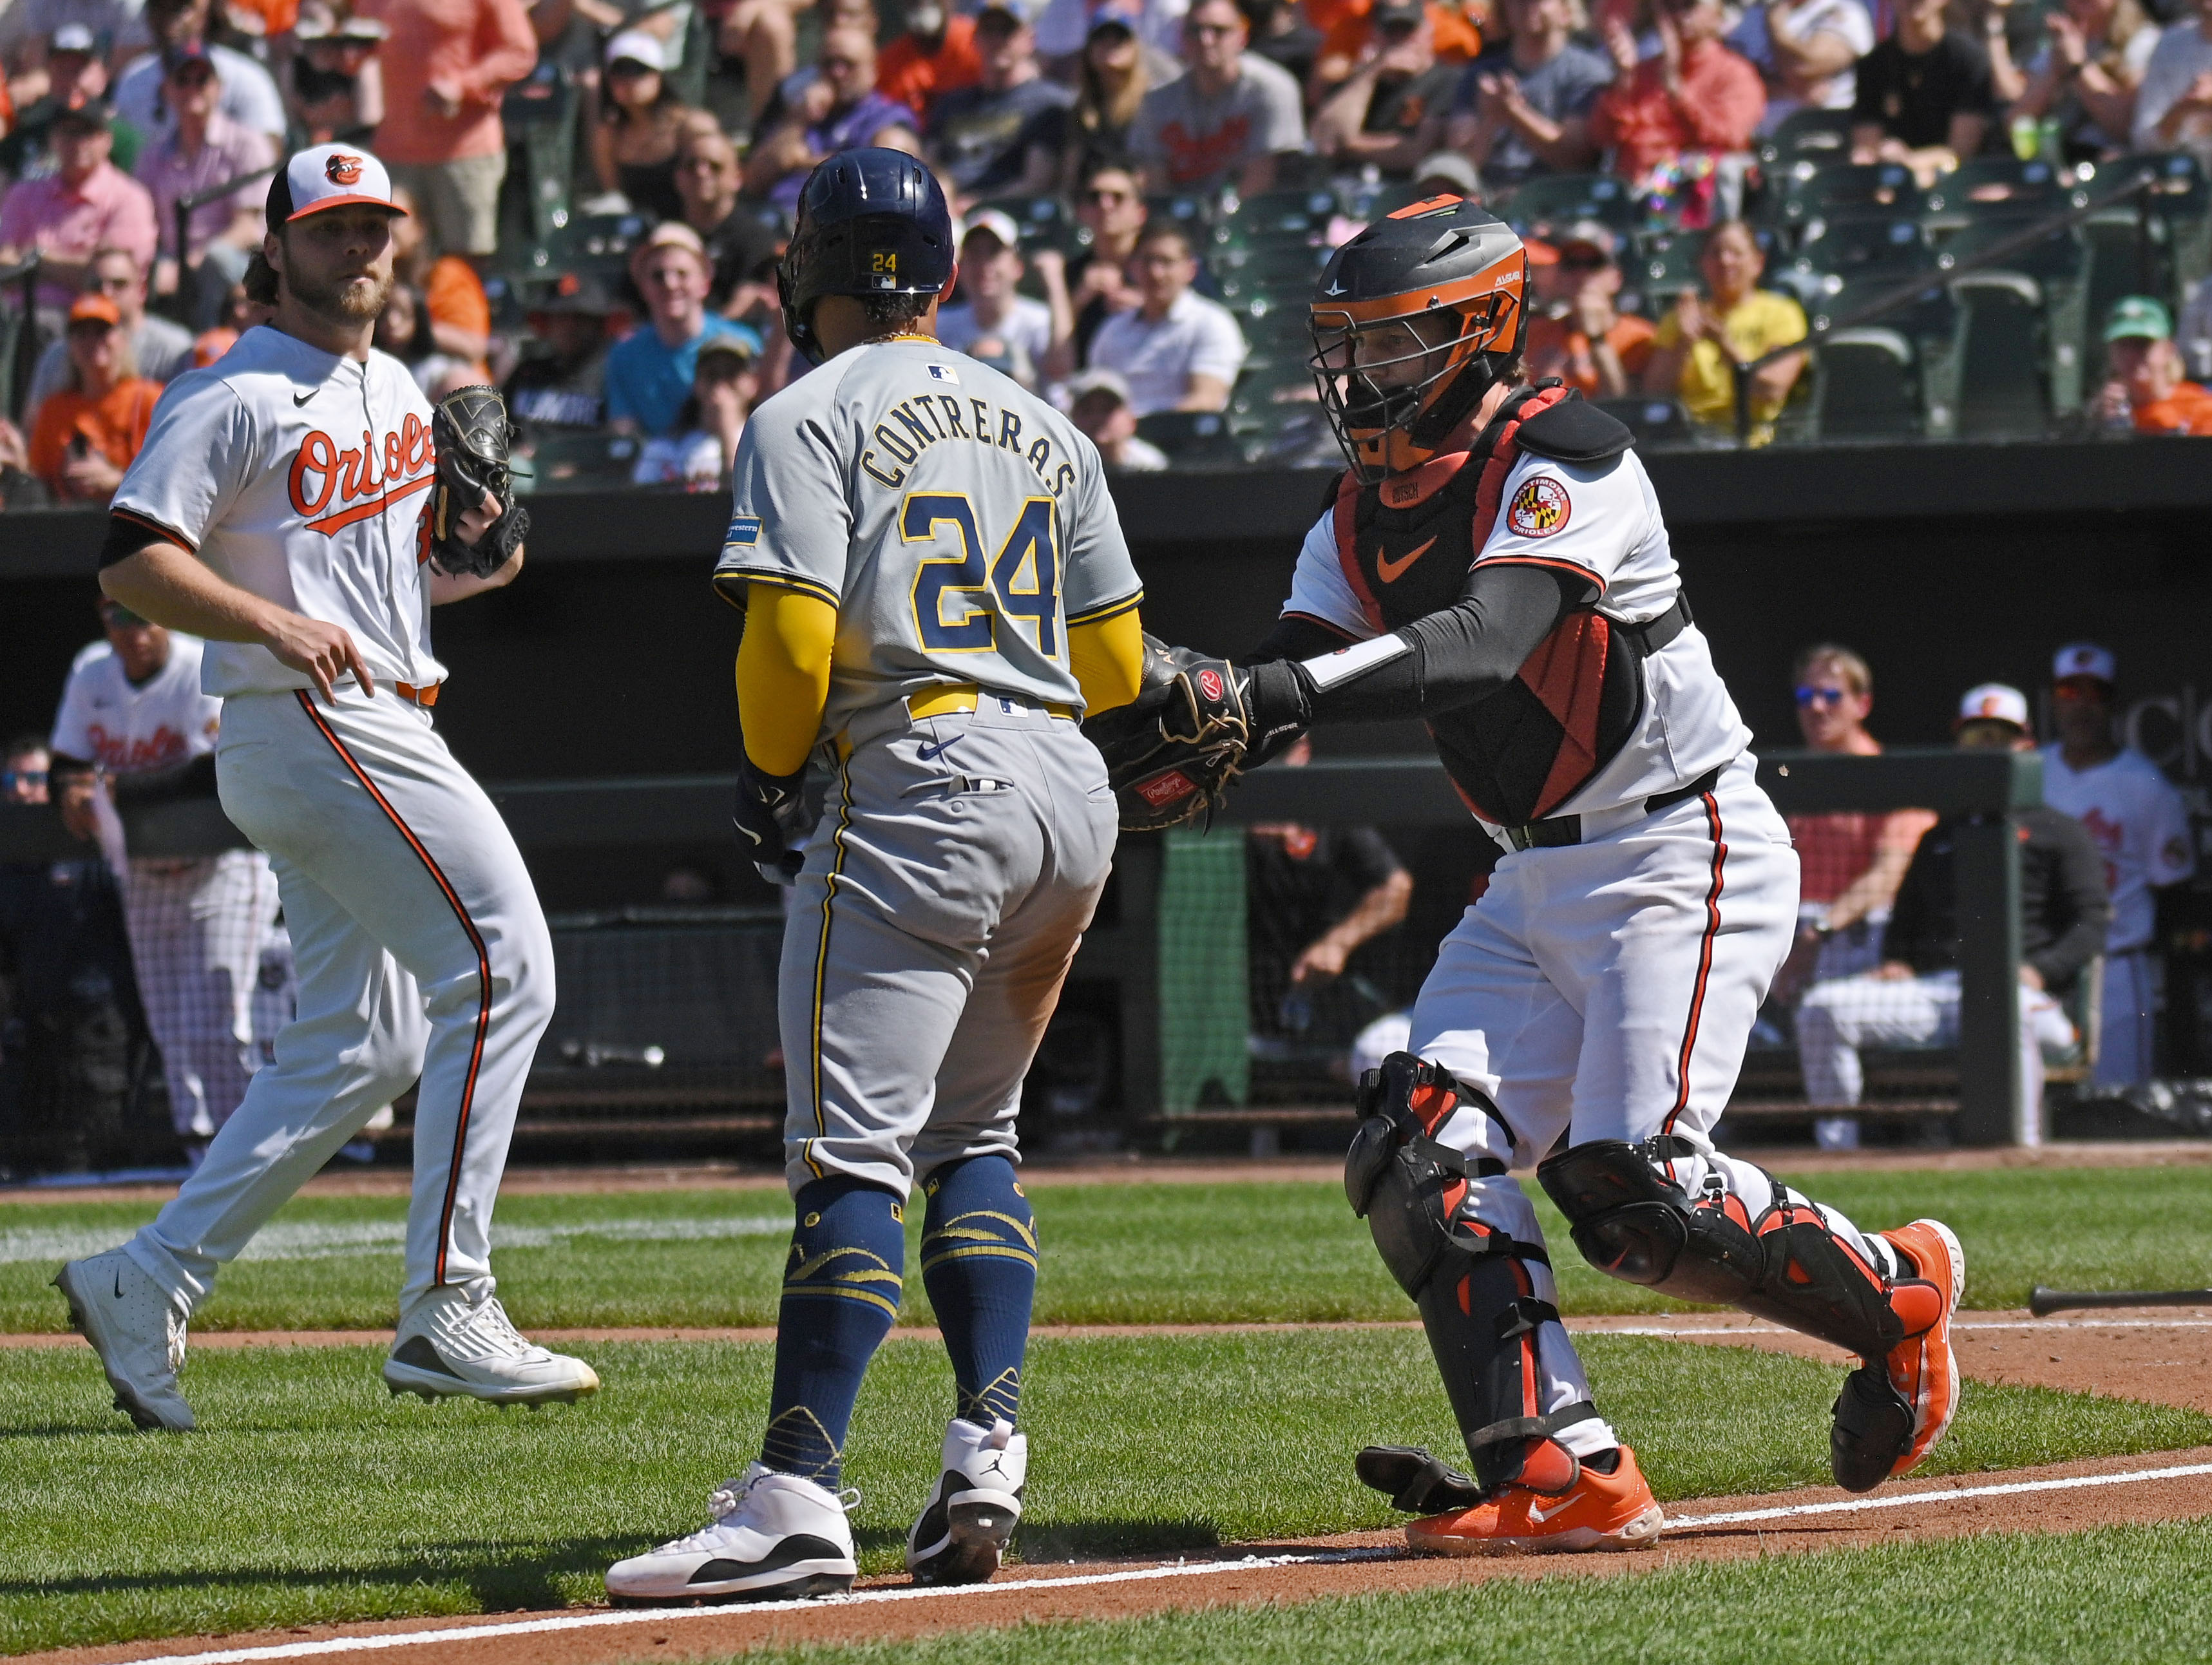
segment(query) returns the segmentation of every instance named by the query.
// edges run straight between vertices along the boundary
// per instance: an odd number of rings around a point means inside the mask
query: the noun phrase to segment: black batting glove
[[[803,853],[790,848],[787,825],[799,815],[804,769],[781,777],[759,769],[748,757],[742,758],[732,817],[738,841],[764,880],[775,884],[791,884],[804,865]]]
[[[1288,748],[1311,725],[1313,690],[1304,673],[1293,660],[1276,660],[1242,667],[1237,673],[1251,736],[1241,766],[1247,769],[1258,767]]]

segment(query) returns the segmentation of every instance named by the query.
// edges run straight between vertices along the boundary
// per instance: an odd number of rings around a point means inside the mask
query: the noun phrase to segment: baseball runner
[[[708,1527],[611,1567],[605,1584],[617,1601],[783,1598],[845,1589],[854,1578],[854,1539],[838,1491],[842,1449],[862,1373],[897,1313],[903,1273],[903,1212],[918,1177],[925,1202],[921,1270],[952,1361],[957,1395],[936,1480],[907,1540],[906,1561],[919,1582],[959,1584],[990,1577],[1021,1512],[1028,1440],[1015,1429],[1036,1263],[1036,1231],[1014,1167],[1020,1086],[1107,873],[1116,834],[1114,795],[1078,716],[1133,697],[1139,665],[1139,586],[1094,447],[1066,419],[1004,375],[941,346],[933,331],[956,271],[949,210],[928,169],[901,152],[866,148],[833,155],[810,175],[780,278],[789,337],[818,368],[755,411],[738,447],[732,520],[714,583],[747,615],[736,667],[744,763],[735,820],[764,876],[797,886],[781,961],[781,1033],[789,1081],[786,1152],[797,1218],[784,1277],[773,1389],[758,1460],[714,1493]],[[827,782],[817,819],[803,775],[811,753]]]
[[[1521,385],[1526,258],[1512,231],[1475,204],[1447,196],[1412,205],[1370,226],[1331,258],[1314,301],[1316,382],[1352,466],[1303,545],[1281,623],[1244,666],[1158,649],[1138,701],[1097,725],[1130,825],[1170,822],[1315,724],[1424,717],[1461,795],[1504,852],[1486,891],[1445,940],[1412,1013],[1409,1046],[1364,1078],[1346,1184],[1386,1264],[1418,1305],[1474,1468],[1471,1480],[1421,1449],[1369,1447],[1358,1472],[1413,1514],[1412,1546],[1447,1553],[1649,1546],[1664,1523],[1632,1455],[1603,1419],[1557,1310],[1553,1273],[1533,1208],[1508,1168],[1533,1164],[1585,1256],[1607,1273],[1687,1300],[1735,1305],[1859,1354],[1835,1407],[1831,1457],[1838,1484],[1862,1492],[1918,1462],[1949,1421],[1958,1391],[1947,1328],[1964,1280],[1957,1239],[1933,1220],[1875,1236],[1712,1145],[1757,1008],[1794,935],[1798,871],[1784,823],[1755,783],[1748,738],[1686,607],[1656,498],[1625,428],[1555,383]]]
[[[242,1098],[254,1067],[252,996],[258,981],[262,946],[277,913],[277,884],[264,854],[236,849],[196,860],[129,856],[119,875],[135,975],[150,1033],[161,1054],[173,1126],[194,1165]],[[109,599],[99,607],[106,636],[78,653],[65,685],[52,738],[53,775],[64,819],[80,837],[97,837],[99,817],[89,794],[112,787],[120,800],[212,795],[221,702],[202,692],[202,643],[196,636],[165,630]]]
[[[2112,919],[2104,951],[2100,1038],[2094,1081],[2100,1086],[2125,1086],[2146,1080],[2154,1073],[2155,1025],[2160,991],[2155,947],[2155,890],[2187,880],[2196,870],[2189,816],[2180,793],[2147,757],[2117,743],[2113,732],[2116,660],[2108,649],[2084,641],[2060,648],[2053,664],[2054,711],[2061,739],[2043,750],[2045,803],[2079,819],[2102,854]]]
[[[202,686],[223,702],[215,772],[225,813],[270,857],[297,965],[297,1015],[177,1198],[123,1248],[64,1266],[56,1279],[125,1411],[140,1427],[191,1429],[193,1417],[177,1385],[187,1319],[228,1262],[285,1200],[418,1075],[415,1171],[398,1334],[382,1375],[394,1394],[460,1395],[504,1403],[574,1399],[598,1386],[589,1366],[531,1346],[514,1332],[494,1292],[487,1231],[521,1087],[554,1000],[550,941],[524,863],[490,801],[446,749],[430,715],[445,672],[430,651],[428,608],[509,582],[520,567],[524,512],[513,507],[504,469],[505,418],[488,389],[457,391],[434,412],[403,365],[368,346],[392,273],[391,181],[376,157],[349,146],[302,150],[270,182],[264,253],[280,285],[272,322],[247,331],[223,360],[171,383],[115,499],[100,580],[106,594],[147,619],[205,638]]]

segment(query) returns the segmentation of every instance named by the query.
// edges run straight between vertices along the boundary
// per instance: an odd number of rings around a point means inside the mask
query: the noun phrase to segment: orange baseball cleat
[[[1647,1547],[1656,1543],[1665,1524],[1662,1510],[1655,1501],[1629,1447],[1623,1445],[1616,1471],[1607,1475],[1583,1465],[1575,1483],[1561,1495],[1546,1496],[1517,1485],[1508,1485],[1493,1496],[1469,1508],[1417,1520],[1406,1528],[1407,1545],[1417,1552],[1458,1555],[1550,1553]]]
[[[1956,1409],[1960,1385],[1948,1329],[1963,1292],[1964,1255],[1956,1236],[1939,1221],[1923,1219],[1884,1235],[1903,1264],[1889,1291],[1890,1303],[1904,1327],[1905,1337],[1881,1359],[1869,1359],[1846,1380],[1838,1402],[1832,1444],[1832,1467],[1838,1484],[1852,1492],[1864,1492],[1917,1466],[1944,1433]]]

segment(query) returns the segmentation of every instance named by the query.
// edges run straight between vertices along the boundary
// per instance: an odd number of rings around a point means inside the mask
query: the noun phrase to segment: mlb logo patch
[[[763,520],[757,517],[737,517],[732,521],[726,539],[726,547],[736,545],[750,546],[758,544],[763,527]]]
[[[927,367],[927,374],[934,380],[958,386],[960,380],[956,369],[948,365],[931,362]]]
[[[1528,478],[1516,493],[1508,513],[1508,526],[1514,534],[1537,539],[1553,535],[1565,528],[1571,515],[1571,502],[1565,486],[1555,477],[1540,475]]]

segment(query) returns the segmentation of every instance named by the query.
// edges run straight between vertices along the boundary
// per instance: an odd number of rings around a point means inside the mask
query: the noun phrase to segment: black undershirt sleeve
[[[1411,649],[1344,683],[1310,690],[1309,723],[1317,725],[1425,718],[1479,702],[1504,686],[1572,607],[1594,600],[1591,580],[1574,572],[1546,566],[1493,562],[1475,566],[1456,605],[1416,621],[1395,633]]]
[[[1319,657],[1346,646],[1350,640],[1304,616],[1285,615],[1257,647],[1238,662],[1254,664]]]

